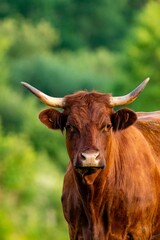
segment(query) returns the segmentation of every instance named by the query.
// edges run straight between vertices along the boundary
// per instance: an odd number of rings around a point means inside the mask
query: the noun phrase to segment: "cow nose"
[[[100,159],[98,158],[100,154],[99,151],[94,152],[96,151],[92,152],[83,152],[81,153],[82,159],[82,167],[98,167],[99,165]]]
[[[92,159],[96,159],[99,155],[99,152],[95,152],[91,153],[84,152],[80,154],[82,155],[84,160],[86,160],[90,158]]]

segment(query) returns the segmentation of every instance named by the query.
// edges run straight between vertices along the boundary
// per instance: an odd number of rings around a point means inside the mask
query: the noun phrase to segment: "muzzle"
[[[88,151],[81,152],[78,157],[78,158],[75,162],[74,167],[77,169],[81,169],[85,168],[84,169],[88,168],[89,169],[104,168],[105,166],[105,162],[101,156],[100,157],[100,152],[95,150],[86,150]]]

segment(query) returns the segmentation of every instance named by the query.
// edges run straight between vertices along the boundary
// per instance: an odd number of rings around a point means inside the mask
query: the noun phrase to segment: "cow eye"
[[[71,125],[68,124],[66,127],[66,130],[71,133],[75,132],[76,128]]]
[[[106,123],[103,127],[102,125],[102,131],[105,132],[109,131],[111,128],[112,126],[109,122],[107,125]]]
[[[109,130],[112,126],[110,123],[108,124],[107,124],[106,128]]]

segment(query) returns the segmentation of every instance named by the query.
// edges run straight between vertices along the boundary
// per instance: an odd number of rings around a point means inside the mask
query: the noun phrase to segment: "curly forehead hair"
[[[79,91],[75,93],[67,96],[65,97],[66,107],[66,108],[71,107],[74,105],[80,105],[78,104],[91,106],[94,102],[98,103],[102,103],[109,107],[110,105],[110,100],[111,94],[106,94],[100,93],[96,91],[90,91],[92,92],[84,91]]]

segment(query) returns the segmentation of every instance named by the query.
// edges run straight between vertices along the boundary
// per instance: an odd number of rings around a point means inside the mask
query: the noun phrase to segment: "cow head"
[[[112,133],[126,128],[133,124],[137,119],[136,115],[132,110],[124,108],[115,112],[113,109],[114,106],[118,106],[128,104],[134,101],[150,79],[146,79],[142,84],[129,94],[122,97],[112,97],[111,94],[104,94],[96,92],[90,92],[80,91],[62,98],[56,98],[50,97],[29,85],[25,83],[22,84],[27,88],[44,102],[49,105],[63,108],[63,113],[53,108],[46,109],[40,113],[39,117],[42,123],[51,129],[58,129],[62,130],[66,129],[66,143],[69,156],[71,160],[72,164],[76,171],[83,173],[87,169],[89,173],[94,172],[98,169],[104,168],[106,165],[106,160],[110,153],[112,141]]]

